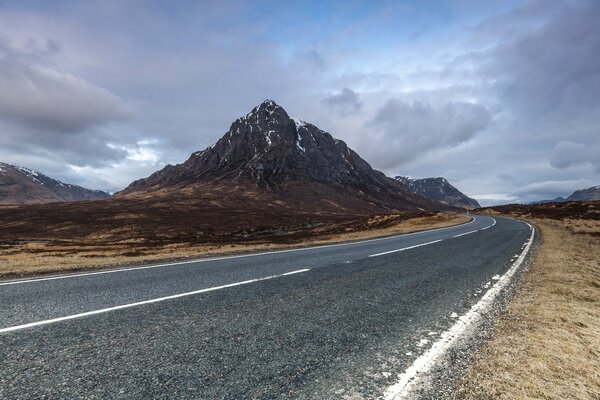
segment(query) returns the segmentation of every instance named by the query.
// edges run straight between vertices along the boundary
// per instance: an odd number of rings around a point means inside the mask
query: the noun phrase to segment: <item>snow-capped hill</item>
[[[36,170],[4,163],[0,163],[0,204],[25,204],[44,203],[64,201],[93,200],[102,199],[111,196],[107,192],[86,189],[75,185],[67,184],[47,176]]]
[[[438,209],[445,206],[415,196],[402,185],[378,171],[372,169],[370,165],[344,143],[312,124],[299,119],[291,119],[286,111],[272,100],[267,100],[253,108],[251,112],[235,120],[227,131],[214,145],[193,154],[182,164],[166,167],[146,178],[134,182],[116,196],[131,196],[168,191],[184,188],[189,191],[193,186],[215,184],[226,184],[230,186],[250,185],[289,197],[307,196],[312,189],[316,197],[327,200],[332,209],[339,203],[360,203],[363,208]],[[328,199],[328,196],[341,196],[335,199]]]
[[[481,207],[476,200],[465,195],[452,185],[443,177],[419,179],[412,179],[408,177],[398,176],[395,179],[407,187],[411,191],[416,194],[450,205],[467,209],[472,209]]]
[[[584,189],[578,190],[571,194],[565,201],[585,201],[600,200],[600,185]]]

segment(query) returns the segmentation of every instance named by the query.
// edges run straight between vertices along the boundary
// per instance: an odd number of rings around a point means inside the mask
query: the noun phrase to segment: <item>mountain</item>
[[[559,196],[555,198],[550,200],[542,200],[531,202],[528,204],[534,205],[538,204],[542,204],[558,202],[563,202],[568,201],[565,197],[561,196]]]
[[[528,204],[541,204],[558,202],[577,201],[587,201],[600,200],[600,185],[591,187],[585,189],[577,190],[567,197],[559,196],[551,200],[545,200],[535,201]]]
[[[446,205],[415,195],[398,182],[373,169],[370,165],[344,143],[312,124],[290,117],[284,109],[271,100],[266,100],[246,115],[233,122],[230,128],[217,143],[202,151],[195,152],[182,164],[168,166],[146,178],[134,182],[122,191],[116,194],[116,198],[131,197],[164,196],[176,192],[189,194],[227,188],[230,192],[226,201],[235,198],[252,198],[254,194],[274,200],[264,206],[298,208],[311,212],[319,211],[336,212],[359,212],[370,213],[388,210],[408,210],[412,211],[449,209]]]
[[[440,177],[435,178],[413,179],[401,176],[397,176],[395,179],[407,187],[411,192],[452,206],[468,209],[473,209],[481,207],[476,200],[465,195],[452,185],[444,178]]]
[[[28,204],[45,203],[67,201],[92,200],[102,199],[110,197],[108,193],[100,191],[91,190],[78,186],[64,183],[49,177],[37,171],[18,166],[0,163],[0,204],[4,205],[9,204]]]
[[[581,201],[600,200],[600,185],[594,186],[589,188],[578,190],[571,194],[566,200],[569,201]]]

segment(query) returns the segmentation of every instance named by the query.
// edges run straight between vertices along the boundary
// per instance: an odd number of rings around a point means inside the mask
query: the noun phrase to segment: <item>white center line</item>
[[[75,278],[95,275],[99,275],[126,272],[149,269],[178,266],[192,264],[217,261],[238,259],[242,258],[263,256],[286,253],[316,250],[369,243],[396,239],[416,235],[420,235],[435,231],[439,231],[458,228],[474,223],[478,218],[472,217],[471,221],[463,224],[420,231],[379,238],[370,239],[326,245],[320,245],[291,249],[286,249],[255,253],[243,254],[209,258],[204,258],[168,263],[149,265],[112,269],[98,271],[57,275],[46,277],[0,282],[0,286],[23,284],[62,279]]]
[[[474,231],[471,231],[464,233],[452,236],[454,237],[452,238],[455,238],[466,235],[471,234],[477,232],[477,230],[472,230]]]
[[[379,256],[393,253],[411,249],[424,246],[431,244],[437,243],[442,241],[442,239],[438,240],[437,240],[420,244],[403,248],[384,252],[370,255],[367,257],[375,257]]]
[[[15,331],[42,325],[50,324],[63,321],[95,315],[128,308],[170,300],[193,295],[203,293],[234,287],[261,281],[269,280],[281,277],[300,273],[310,271],[310,269],[301,269],[285,273],[259,278],[224,285],[183,293],[132,303],[112,307],[90,311],[66,316],[24,324],[5,328],[0,328],[0,333]]]

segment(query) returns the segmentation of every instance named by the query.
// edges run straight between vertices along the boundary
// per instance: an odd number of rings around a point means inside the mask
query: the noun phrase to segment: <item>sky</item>
[[[184,162],[191,153],[215,143],[235,120],[266,99],[273,99],[292,116],[312,123],[343,140],[373,166],[390,176],[403,175],[418,178],[442,176],[484,205],[549,199],[600,183],[600,2],[595,0],[493,1],[458,0],[414,1],[176,1],[0,1],[0,161],[36,169],[52,177],[89,188],[116,191],[164,166]]]

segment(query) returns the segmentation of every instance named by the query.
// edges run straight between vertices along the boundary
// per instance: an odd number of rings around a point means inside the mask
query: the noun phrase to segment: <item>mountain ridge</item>
[[[0,204],[4,205],[25,204],[35,204],[70,201],[95,200],[108,198],[111,195],[103,191],[87,189],[80,186],[65,183],[32,169],[0,162]]]
[[[560,196],[550,200],[541,200],[528,203],[530,204],[540,204],[557,202],[580,201],[589,201],[600,200],[600,185],[596,185],[587,188],[576,190],[570,195],[566,197]]]
[[[443,202],[450,205],[467,209],[472,209],[479,208],[480,204],[474,199],[467,196],[452,185],[444,177],[435,177],[418,179],[414,179],[403,176],[396,176],[395,179],[407,187],[412,192],[437,201]]]

